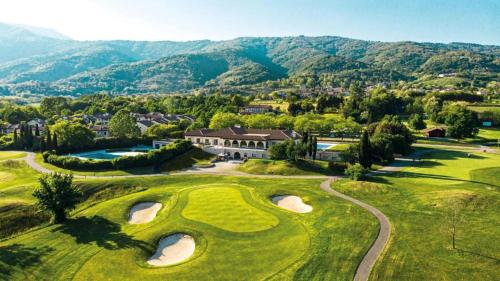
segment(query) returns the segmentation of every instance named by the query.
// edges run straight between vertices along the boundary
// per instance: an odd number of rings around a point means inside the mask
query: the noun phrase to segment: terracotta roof
[[[190,131],[185,133],[185,136],[215,137],[226,139],[253,140],[259,140],[263,141],[268,140],[280,140],[297,139],[302,137],[301,135],[291,130],[260,129],[254,129],[234,127],[225,128],[216,130],[210,129],[198,129]]]

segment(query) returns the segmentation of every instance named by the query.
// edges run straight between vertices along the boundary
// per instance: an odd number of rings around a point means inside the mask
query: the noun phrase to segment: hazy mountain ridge
[[[9,58],[5,53],[8,46],[21,42],[25,49],[42,52],[36,55],[17,53],[20,57],[0,64],[0,84],[9,85],[14,93],[21,91],[42,94],[83,94],[103,91],[137,93],[183,91],[205,86],[227,85],[232,86],[250,84],[297,75],[318,75],[331,73],[340,77],[381,82],[412,79],[420,75],[468,71],[498,74],[500,67],[500,47],[461,43],[440,44],[432,43],[402,42],[389,43],[359,40],[333,36],[311,37],[246,37],[223,41],[213,41],[205,40],[184,42],[162,41],[155,42],[139,41],[84,41],[62,40],[44,37],[18,27],[13,30],[0,25],[0,38],[13,38],[17,40],[0,40],[0,62]]]

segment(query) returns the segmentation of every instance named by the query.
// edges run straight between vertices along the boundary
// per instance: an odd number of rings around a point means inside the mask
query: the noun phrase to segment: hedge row
[[[68,153],[78,151],[80,152],[85,151],[108,149],[131,147],[137,145],[150,145],[153,139],[153,138],[146,136],[140,136],[142,137],[126,138],[109,137],[105,138],[96,138],[92,144],[85,147],[76,149],[77,148],[70,147],[60,146],[56,149],[58,153]]]
[[[120,157],[110,160],[88,160],[67,156],[60,156],[48,151],[43,153],[43,157],[44,161],[58,167],[75,170],[95,170],[118,169],[127,169],[150,166],[159,167],[162,163],[186,152],[192,148],[191,142],[186,140],[180,140],[156,150],[152,150],[147,153],[134,156]]]

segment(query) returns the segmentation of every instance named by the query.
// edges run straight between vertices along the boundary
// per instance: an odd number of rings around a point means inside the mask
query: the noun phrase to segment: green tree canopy
[[[109,123],[109,129],[112,136],[122,138],[127,138],[136,137],[140,136],[140,130],[137,125],[136,120],[131,114],[128,110],[121,110],[114,114]]]

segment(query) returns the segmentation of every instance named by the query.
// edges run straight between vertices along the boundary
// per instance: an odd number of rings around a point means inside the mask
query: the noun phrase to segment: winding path
[[[354,281],[367,281],[371,271],[378,258],[381,256],[389,240],[391,231],[391,225],[387,217],[379,210],[374,207],[356,199],[334,190],[330,187],[332,182],[341,177],[309,176],[290,176],[268,175],[256,175],[237,172],[212,172],[204,173],[201,171],[183,171],[172,175],[212,175],[235,176],[240,176],[262,178],[291,178],[314,179],[327,179],[320,184],[320,188],[331,195],[344,199],[365,209],[374,215],[379,222],[380,226],[379,232],[377,238],[363,258],[361,262],[358,266],[354,277]],[[31,168],[41,173],[45,174],[55,172],[44,167],[35,161],[35,153],[27,152],[27,155],[24,159]],[[91,176],[75,175],[74,178],[123,178],[142,177],[167,176],[170,174],[157,173],[159,174],[133,175],[101,176]],[[397,171],[400,169],[387,169],[387,172],[392,171]]]
[[[334,190],[330,186],[333,180],[334,179],[329,179],[321,183],[320,188],[330,194],[351,202],[367,210],[375,216],[379,222],[380,226],[379,232],[377,238],[359,264],[354,277],[354,281],[364,281],[368,280],[371,271],[376,261],[382,254],[389,240],[391,231],[391,225],[387,217],[379,210],[374,207],[356,199]]]

